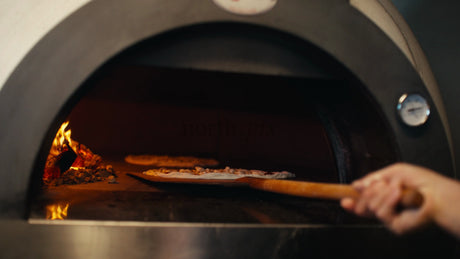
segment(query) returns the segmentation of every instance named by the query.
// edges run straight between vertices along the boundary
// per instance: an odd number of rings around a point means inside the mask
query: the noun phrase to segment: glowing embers
[[[111,183],[116,183],[116,175],[111,165],[104,165],[100,156],[95,154],[87,147],[71,139],[71,130],[67,129],[69,122],[67,121],[62,124],[53,141],[46,163],[43,176],[43,181],[46,186],[51,186],[65,184],[76,184],[102,181],[108,178]]]
[[[71,205],[69,203],[61,204],[57,203],[59,204],[53,204],[46,206],[46,219],[51,220],[63,220],[67,218],[69,205]]]

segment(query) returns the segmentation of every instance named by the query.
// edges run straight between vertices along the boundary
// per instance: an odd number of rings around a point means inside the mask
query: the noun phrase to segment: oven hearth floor
[[[344,212],[337,201],[316,200],[264,192],[243,187],[164,183],[147,183],[130,176],[130,172],[140,172],[141,168],[137,168],[121,163],[112,163],[118,177],[116,184],[111,184],[107,181],[75,185],[63,185],[44,189],[31,204],[29,219],[48,219],[50,214],[49,207],[53,205],[68,206],[66,220],[103,220],[126,221],[157,222],[217,223],[282,224],[331,224],[335,225],[352,224],[373,224],[374,222],[357,218]]]

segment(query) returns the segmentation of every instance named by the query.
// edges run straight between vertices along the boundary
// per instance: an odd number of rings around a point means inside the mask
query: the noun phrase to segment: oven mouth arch
[[[157,35],[137,43],[119,53],[107,61],[90,76],[74,93],[59,112],[42,145],[42,152],[48,150],[56,131],[78,101],[90,91],[95,83],[117,72],[113,72],[119,64],[152,67],[165,70],[172,69],[187,74],[195,73],[199,74],[216,73],[216,76],[239,75],[254,77],[283,78],[294,81],[293,85],[299,85],[300,80],[312,80],[313,84],[317,82],[336,81],[350,92],[349,98],[355,100],[354,105],[361,106],[350,113],[356,114],[365,113],[365,110],[371,111],[364,120],[368,121],[374,119],[380,123],[381,133],[376,135],[386,135],[384,142],[390,143],[388,149],[396,155],[390,161],[399,160],[399,152],[394,143],[391,132],[382,112],[371,95],[360,81],[340,63],[321,49],[311,43],[292,35],[265,27],[242,23],[226,23],[201,24],[180,28]],[[332,108],[325,109],[326,105],[333,106],[333,102],[348,102],[341,96],[344,92],[334,93],[333,90],[323,90],[319,98],[317,92],[306,98],[307,102],[312,102],[315,97],[329,104],[316,100],[313,108],[324,124],[328,125],[328,135],[335,140],[336,146],[344,141],[337,139],[340,134],[336,131],[338,127],[347,128],[346,120],[358,122],[340,109],[336,111]],[[352,178],[344,176],[350,173],[341,172],[341,182],[349,182]],[[42,168],[43,158],[38,160],[36,168]],[[334,151],[339,152],[347,148],[335,146]],[[341,135],[356,136],[360,134],[346,132]],[[261,56],[276,57],[268,60],[260,60]],[[341,126],[333,122],[341,118]],[[237,54],[231,51],[224,53],[229,49],[236,50]],[[133,98],[142,98],[141,103],[146,101],[142,96]],[[355,141],[366,143],[361,140],[355,139]],[[336,154],[342,158],[344,154]],[[334,114],[333,118],[326,118]],[[360,99],[360,104],[355,102]],[[349,168],[345,171],[353,171]],[[361,174],[355,174],[354,178]],[[202,60],[206,60],[203,65]]]
[[[54,122],[54,128],[50,127],[40,153],[42,158],[38,160],[30,194],[33,198],[40,190],[39,182],[43,171],[43,166],[49,146],[57,129],[80,99],[93,89],[98,82],[113,75],[119,74],[123,70],[117,70],[121,64],[132,64],[155,68],[160,70],[160,74],[165,74],[170,77],[174,76],[168,69],[178,73],[182,76],[193,73],[198,75],[192,78],[204,78],[209,75],[213,77],[224,77],[223,81],[236,77],[243,77],[243,81],[248,80],[259,82],[276,81],[293,85],[299,85],[318,84],[319,88],[323,86],[330,88],[319,89],[311,88],[311,92],[296,92],[304,95],[306,102],[314,102],[314,108],[320,110],[320,119],[322,124],[327,124],[327,132],[330,138],[334,138],[332,145],[334,150],[334,154],[339,173],[339,182],[346,183],[368,171],[398,160],[397,153],[382,115],[368,93],[364,91],[365,87],[344,68],[334,60],[319,49],[300,39],[272,30],[256,26],[248,28],[248,25],[226,23],[223,24],[202,25],[179,29],[142,42],[123,52],[109,60],[90,77],[77,91],[63,107]],[[246,54],[254,49],[244,49],[247,45],[247,33],[253,35],[263,35],[263,41],[256,44],[262,48],[267,56],[272,53],[262,46],[264,42],[277,46],[273,52],[277,51],[277,64],[289,63],[294,59],[305,59],[309,61],[308,66],[302,66],[304,74],[295,73],[284,75],[274,74],[269,70],[263,70],[259,73],[245,73],[229,71],[215,71],[191,64],[184,61],[168,64],[151,62],[177,60],[173,58],[156,58],[156,51],[164,55],[162,47],[167,46],[168,52],[180,56],[183,50],[175,51],[174,44],[179,39],[194,43],[193,37],[211,39],[211,43],[201,40],[199,46],[216,45],[215,41],[221,38],[215,33],[224,31],[224,39],[221,43],[228,39],[229,32],[233,40],[240,39],[234,32],[240,32],[245,28],[242,38],[246,39],[235,48]],[[364,163],[358,152],[375,155],[378,146],[384,160],[373,164],[369,162]],[[370,141],[365,128],[382,131],[373,135],[374,139]],[[298,54],[293,56],[282,54],[281,47]],[[280,97],[285,96],[281,93],[286,90],[284,86],[279,88]],[[273,42],[290,43],[280,47]],[[185,49],[193,52],[195,48],[186,46]],[[122,98],[125,94],[116,94],[115,98]],[[210,52],[199,56],[209,55],[213,56],[215,52]],[[144,96],[137,96],[133,98],[141,98],[144,103]],[[320,66],[315,62],[320,56]],[[380,143],[373,147],[371,142]],[[297,64],[303,62],[298,60],[293,61]],[[118,81],[119,77],[109,80]],[[258,87],[259,92],[265,89]],[[104,90],[112,91],[112,87]],[[192,63],[197,58],[191,58]],[[184,49],[183,45],[180,41],[180,46]],[[335,88],[337,93],[333,94]],[[184,37],[180,35],[189,35]]]

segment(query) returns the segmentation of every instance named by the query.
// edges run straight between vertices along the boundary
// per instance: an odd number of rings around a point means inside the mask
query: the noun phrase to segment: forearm
[[[433,209],[434,213],[433,217],[435,222],[440,226],[448,231],[460,239],[460,182],[447,180],[445,182],[436,187],[443,191],[441,191],[434,194],[436,201]]]

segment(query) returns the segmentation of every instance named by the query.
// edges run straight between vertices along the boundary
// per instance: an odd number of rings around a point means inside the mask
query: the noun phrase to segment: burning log
[[[87,147],[82,144],[77,144],[76,147],[76,154],[77,156],[75,160],[72,165],[72,167],[73,167],[94,168],[99,166],[101,163],[102,159],[100,156],[93,153]]]
[[[77,142],[71,139],[71,131],[66,129],[68,122],[64,122],[56,135],[45,165],[43,177],[43,182],[48,186],[52,186],[64,184],[77,184],[94,182],[109,179],[109,183],[116,183],[116,175],[111,165],[102,165],[102,158],[98,155],[94,154],[91,150],[84,145]]]
[[[111,166],[107,166],[105,167],[101,166],[95,169],[71,167],[70,169],[64,172],[60,178],[56,180],[57,185],[62,184],[66,184],[70,185],[74,184],[89,183],[98,181],[102,181],[106,179],[112,180],[115,176],[115,172]]]

